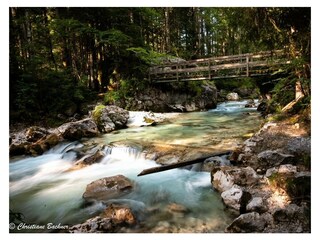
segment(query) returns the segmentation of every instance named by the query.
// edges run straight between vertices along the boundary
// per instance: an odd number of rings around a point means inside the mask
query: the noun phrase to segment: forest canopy
[[[9,9],[10,39],[10,118],[27,119],[36,117],[33,113],[37,112],[38,116],[55,114],[89,100],[99,92],[106,93],[111,85],[121,84],[131,91],[149,83],[145,80],[149,66],[163,56],[174,56],[188,60],[206,57],[220,56],[279,49],[285,49],[294,60],[297,53],[301,56],[292,70],[294,76],[288,81],[282,82],[282,87],[293,88],[297,77],[303,84],[310,85],[311,8],[279,7],[212,8],[208,7],[162,7],[156,8],[142,7],[104,8],[13,7]]]

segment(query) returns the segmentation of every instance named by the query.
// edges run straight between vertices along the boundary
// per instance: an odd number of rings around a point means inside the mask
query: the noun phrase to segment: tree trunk
[[[48,15],[46,7],[45,9],[44,7],[43,12],[44,25],[46,29],[46,38],[48,50],[49,60],[50,61],[52,62],[56,71],[57,71],[57,65],[54,57],[53,50],[52,41],[50,35],[50,30],[48,26]]]
[[[165,50],[167,53],[171,52],[171,48],[170,35],[169,16],[170,18],[170,9],[171,8],[167,7],[164,9],[165,23]]]

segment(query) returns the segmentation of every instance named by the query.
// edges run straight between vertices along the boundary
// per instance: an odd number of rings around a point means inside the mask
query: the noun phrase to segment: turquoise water
[[[242,142],[244,134],[251,132],[259,127],[261,120],[255,109],[244,108],[246,101],[219,104],[216,109],[205,112],[182,113],[167,122],[154,127],[133,127],[125,129],[83,142],[64,143],[37,157],[21,158],[10,163],[10,209],[23,214],[27,223],[44,224],[66,224],[71,225],[83,222],[87,219],[100,213],[106,206],[100,202],[89,206],[84,204],[82,196],[87,184],[100,178],[121,174],[133,180],[136,184],[135,191],[118,199],[113,199],[108,202],[124,203],[132,208],[139,220],[139,224],[134,228],[121,229],[125,232],[223,232],[224,228],[230,223],[231,219],[222,202],[219,194],[211,187],[210,178],[210,173],[192,171],[184,169],[175,169],[155,174],[138,177],[136,176],[144,169],[157,166],[155,162],[149,159],[141,152],[139,141],[144,147],[149,143],[176,144],[190,146],[217,146],[223,148],[226,143],[232,146]],[[105,148],[106,157],[99,163],[74,171],[68,171],[77,159],[77,154],[69,150],[82,148],[83,144],[105,145],[119,141],[126,144],[122,146],[118,144],[112,148]],[[185,213],[170,211],[172,204],[182,205],[186,209]],[[20,230],[20,232],[32,232],[35,230]]]

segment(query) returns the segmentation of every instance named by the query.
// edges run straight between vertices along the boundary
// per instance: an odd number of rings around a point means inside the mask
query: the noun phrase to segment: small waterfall
[[[55,154],[66,153],[70,151],[79,149],[83,147],[84,145],[76,141],[75,142],[71,142],[66,144],[67,143],[62,143],[55,146],[46,152],[45,154]]]
[[[139,160],[145,160],[144,155],[138,147],[124,146],[108,146],[104,148],[104,152],[106,156],[101,163],[104,164],[109,164],[117,162],[124,162],[122,161],[129,162],[133,162]]]
[[[218,104],[216,109],[208,110],[211,112],[226,112],[224,113],[240,112],[246,110],[254,110],[257,108],[245,108],[245,105],[248,104],[249,101],[247,100],[244,100],[240,101],[232,101],[220,103]],[[258,102],[258,100],[254,100],[254,101],[255,106]]]

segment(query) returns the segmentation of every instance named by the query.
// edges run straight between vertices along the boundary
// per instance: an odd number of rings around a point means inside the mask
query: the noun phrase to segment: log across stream
[[[142,176],[146,175],[160,172],[169,170],[186,166],[194,164],[203,162],[207,159],[211,157],[221,156],[226,155],[228,155],[232,152],[230,151],[224,151],[222,152],[216,153],[203,157],[197,158],[192,160],[181,162],[176,163],[152,168],[146,169],[139,173],[137,176]]]

